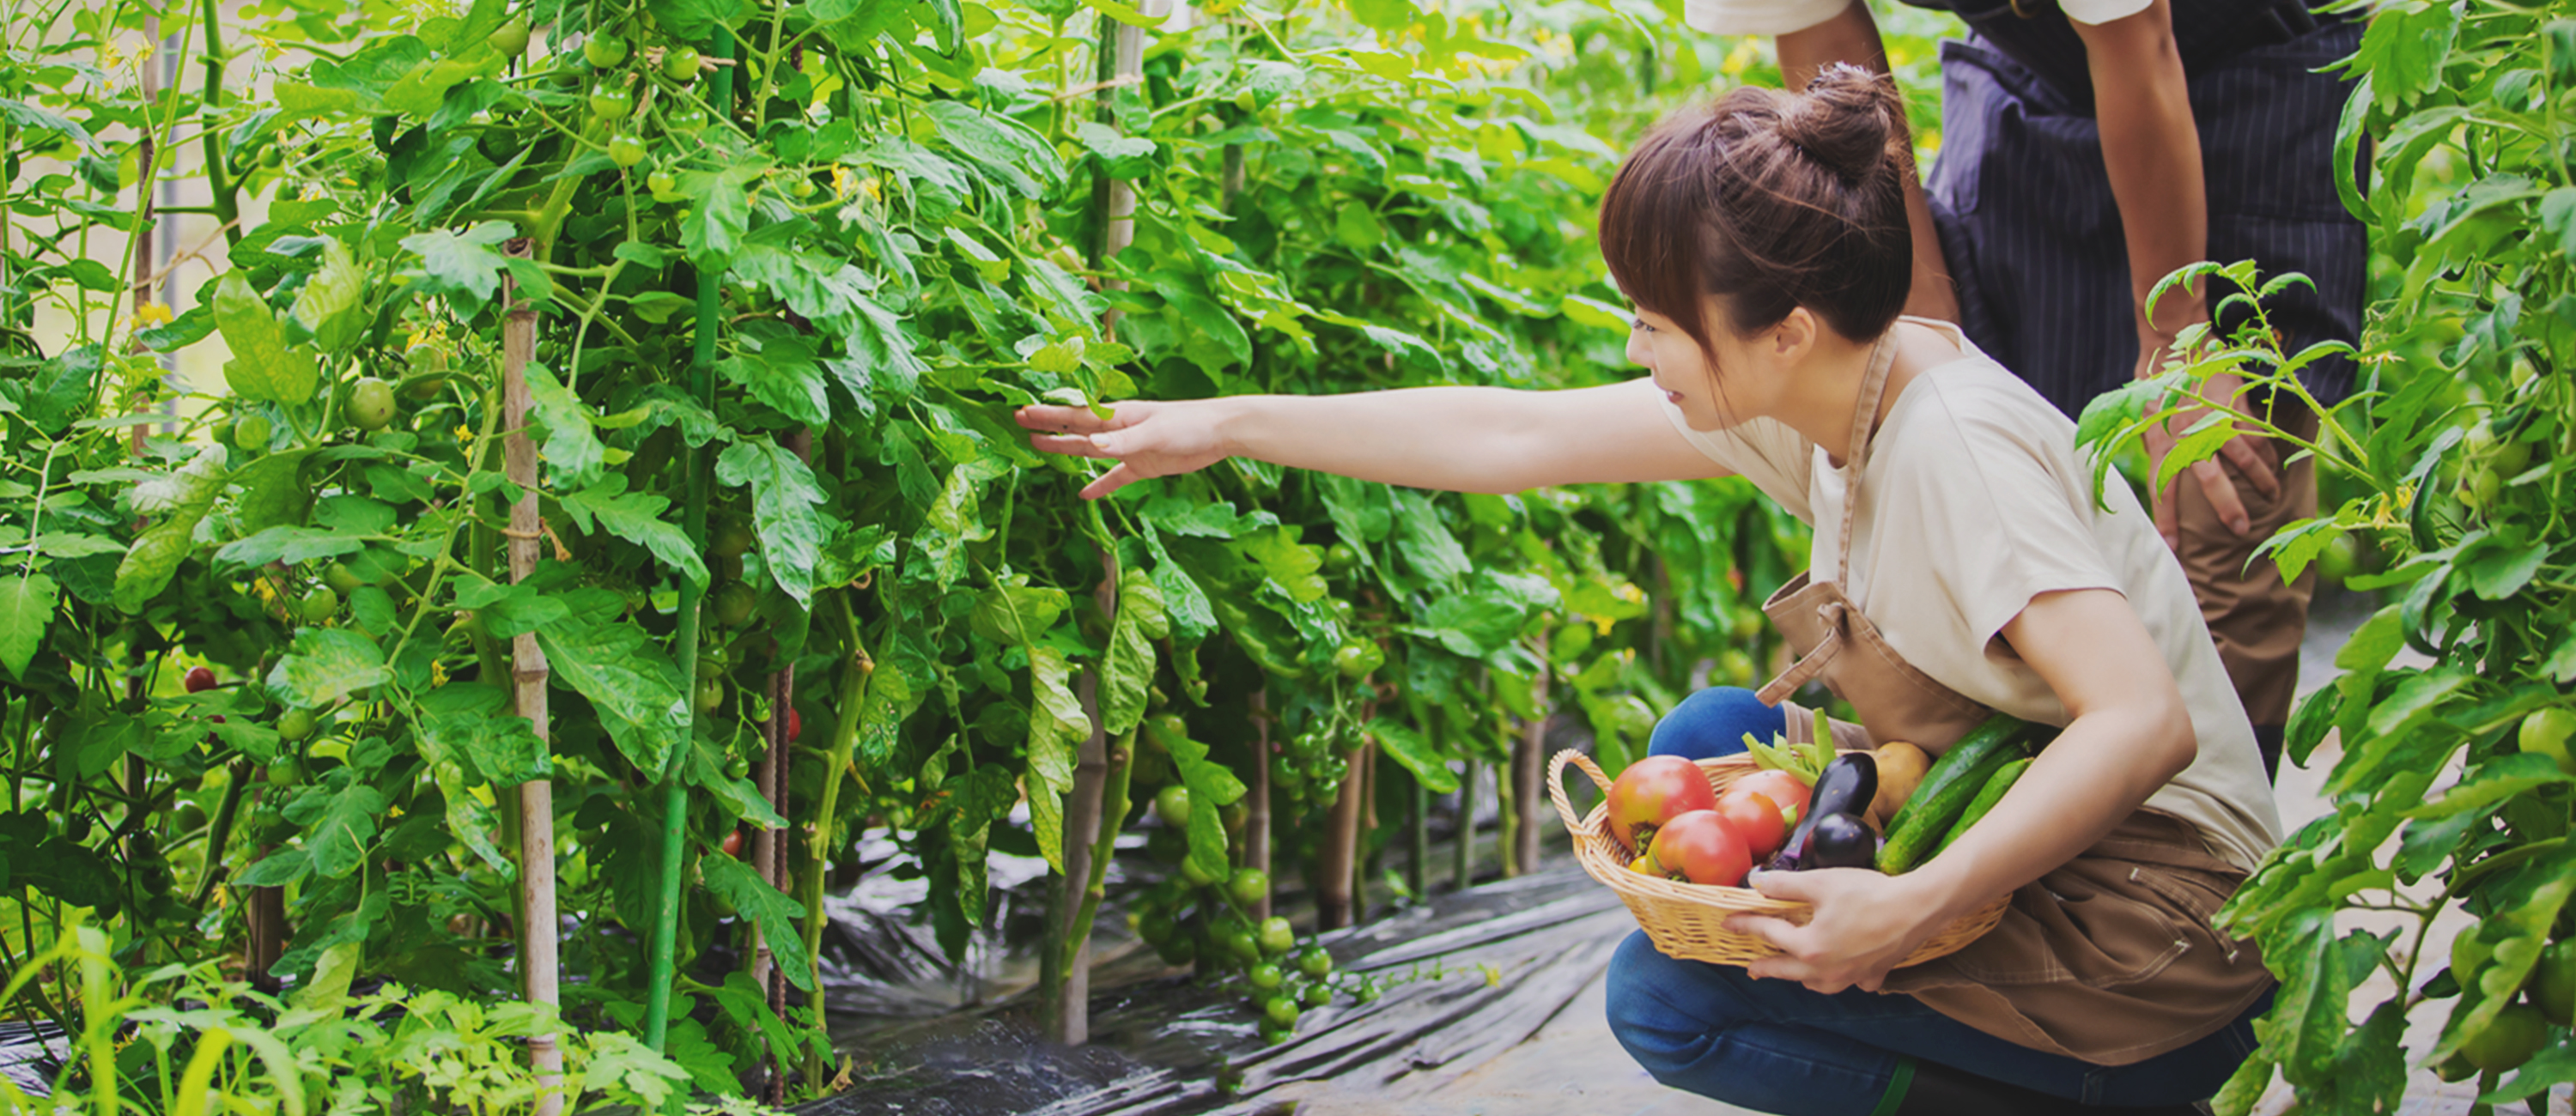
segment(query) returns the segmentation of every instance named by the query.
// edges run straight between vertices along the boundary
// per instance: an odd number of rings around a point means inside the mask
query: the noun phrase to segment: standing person
[[[1472,491],[1739,475],[1818,530],[1810,570],[1765,606],[1801,657],[1767,692],[1820,680],[1861,714],[1838,738],[1912,741],[1940,754],[1995,710],[2063,729],[1987,816],[1922,866],[1898,877],[1859,868],[1755,874],[1764,895],[1813,904],[1809,922],[1739,916],[1734,927],[1783,951],[1746,969],[1666,958],[1639,932],[1622,943],[1610,967],[1609,1024],[1629,1052],[1664,1082],[1764,1111],[1822,1116],[1942,1112],[2012,1116],[2098,1102],[2177,1112],[2218,1089],[2252,1048],[2250,1025],[2273,985],[2253,947],[2218,935],[2210,919],[2280,835],[2255,742],[2184,577],[2125,485],[2098,486],[2073,447],[2073,423],[1946,322],[1902,317],[1913,259],[1903,195],[1911,164],[1893,83],[1847,65],[1827,69],[1803,95],[1748,88],[1666,120],[1624,160],[1604,199],[1599,238],[1611,274],[1636,307],[1627,353],[1651,375],[1621,384],[1556,392],[1443,386],[1350,394],[1121,402],[1105,421],[1084,407],[1030,406],[1017,412],[1036,449],[1118,462],[1082,491],[1086,499],[1237,456],[1407,486]],[[2007,892],[2014,897],[1994,929],[1950,956],[1899,969],[1894,964],[1947,925]],[[1687,709],[1764,709],[1761,731],[1805,731],[1796,707],[1730,688],[1693,695]]]
[[[1973,341],[2070,415],[2131,377],[2153,374],[2176,333],[2206,317],[2225,292],[2171,291],[2149,318],[2145,297],[2166,274],[2193,261],[2255,259],[2265,274],[2301,271],[2316,285],[2275,296],[2269,311],[2290,345],[2357,339],[2367,263],[2364,229],[2341,205],[2334,183],[2333,141],[2351,83],[2318,71],[2357,48],[2360,26],[2309,11],[2311,0],[1903,0],[1960,15],[1972,37],[1942,42],[1943,145],[1928,187],[1909,186],[1909,215],[1918,255],[1909,311],[1958,321]],[[2286,444],[2243,435],[2157,496],[2158,530],[2181,559],[2272,772],[2291,704],[2314,573],[2288,583],[2253,550],[2282,525],[2316,514],[2315,475],[2306,458],[2283,466]],[[1866,0],[1686,0],[1687,21],[1714,34],[1774,34],[1784,79],[1792,89],[1835,60],[1888,69]],[[2352,362],[2338,356],[2306,370],[2306,387],[2329,405],[2351,390]],[[2316,421],[2294,398],[2243,400],[2288,430],[2312,437]],[[2159,462],[2172,436],[2156,431],[2149,450]],[[2167,429],[2184,430],[2198,412],[2184,411]]]

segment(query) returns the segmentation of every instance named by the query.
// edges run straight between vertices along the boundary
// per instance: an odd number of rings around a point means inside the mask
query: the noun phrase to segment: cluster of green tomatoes
[[[1337,973],[1330,952],[1311,941],[1301,946],[1290,920],[1276,915],[1255,921],[1248,912],[1270,892],[1269,876],[1258,868],[1238,867],[1222,878],[1205,872],[1189,859],[1183,831],[1193,806],[1189,790],[1176,782],[1155,794],[1153,811],[1162,824],[1149,835],[1147,852],[1175,865],[1176,871],[1141,895],[1128,914],[1129,927],[1170,966],[1195,965],[1201,975],[1240,988],[1266,1042],[1286,1042],[1304,1010],[1326,1006],[1345,991],[1361,1004],[1375,1001],[1380,991],[1374,980]]]

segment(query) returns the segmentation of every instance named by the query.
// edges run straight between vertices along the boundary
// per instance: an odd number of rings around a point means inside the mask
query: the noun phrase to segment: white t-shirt
[[[2184,571],[2125,482],[2108,477],[2106,513],[2093,501],[2092,471],[2075,452],[2073,423],[2019,378],[1980,352],[1947,323],[1906,319],[1942,331],[1969,356],[1924,371],[1903,389],[1872,440],[1855,524],[1849,583],[1843,589],[1897,653],[1932,679],[1984,705],[2031,722],[2064,726],[2072,718],[2049,685],[1997,636],[2041,592],[2101,588],[2123,594],[2166,659],[2190,713],[2199,747],[2195,762],[2147,801],[2195,824],[2218,856],[2248,870],[2280,839],[2280,824],[2251,726],[2215,648]],[[1835,575],[1845,476],[1822,449],[1783,423],[1761,418],[1716,433],[1691,430],[1678,407],[1663,401],[1668,417],[1687,440],[1816,528],[1810,571],[1819,580]]]
[[[1776,35],[1805,30],[1842,13],[1850,3],[1864,0],[1685,0],[1685,22],[1704,32],[1723,35]],[[2132,15],[2148,8],[2152,0],[2056,0],[2057,4],[2072,20],[2094,26]]]

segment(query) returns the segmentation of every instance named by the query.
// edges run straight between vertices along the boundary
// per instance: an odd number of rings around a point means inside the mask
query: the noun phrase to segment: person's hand
[[[2215,457],[2193,464],[2153,497],[2153,513],[2156,529],[2170,548],[2178,552],[2181,546],[2178,502],[2181,484],[2196,483],[2220,520],[2239,537],[2251,533],[2251,518],[2234,481],[2220,461],[2231,463],[2266,498],[2277,498],[2281,488],[2276,452],[2269,441],[2253,433],[2240,433],[2224,442]],[[2176,408],[2165,421],[2148,427],[2144,434],[2151,476],[2160,474],[2166,457],[2182,435],[2210,412],[2205,406]],[[2203,398],[2224,399],[2239,413],[2251,413],[2239,380],[2230,374],[2211,375],[2198,389]],[[2138,377],[2145,378],[2157,374],[2166,355],[2162,345],[2152,348],[2142,336]]]
[[[1759,937],[1780,949],[1784,955],[1760,960],[1747,967],[1753,978],[1794,980],[1819,993],[1831,995],[1852,987],[1877,992],[1889,971],[1950,920],[1938,917],[1942,903],[1925,901],[1907,877],[1891,877],[1867,869],[1818,869],[1800,872],[1771,871],[1755,873],[1748,882],[1768,898],[1812,904],[1814,916],[1803,926],[1779,917],[1747,914],[1728,918],[1726,928]]]
[[[1123,401],[1114,405],[1112,417],[1104,421],[1086,407],[1035,405],[1019,408],[1014,417],[1021,426],[1035,432],[1030,441],[1036,450],[1119,462],[1115,467],[1086,486],[1079,495],[1094,500],[1136,481],[1191,472],[1231,455],[1217,429],[1215,411],[1203,402]]]

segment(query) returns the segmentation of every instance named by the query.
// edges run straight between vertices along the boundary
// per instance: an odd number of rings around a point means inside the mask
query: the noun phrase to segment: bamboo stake
[[[1249,700],[1255,733],[1254,750],[1256,757],[1246,825],[1246,865],[1268,876],[1271,869],[1271,772],[1274,761],[1270,719],[1267,709],[1267,692],[1265,688],[1254,691]],[[1252,906],[1250,915],[1257,924],[1272,915],[1272,893],[1267,888]]]
[[[1084,670],[1077,681],[1077,692],[1092,729],[1079,748],[1063,821],[1064,874],[1054,898],[1055,959],[1049,1006],[1049,1031],[1056,1042],[1081,1046],[1088,1038],[1087,996],[1090,955],[1086,896],[1095,868],[1095,847],[1104,828],[1118,823],[1104,818],[1104,798],[1111,776],[1108,740],[1100,709],[1098,671]],[[1094,593],[1102,615],[1116,621],[1118,566],[1115,556],[1104,547],[1094,548],[1102,567],[1102,579]]]
[[[1461,781],[1453,865],[1453,889],[1463,890],[1472,885],[1473,874],[1477,785],[1481,777],[1481,763],[1471,755],[1465,759]]]
[[[559,1007],[559,946],[551,782],[541,778],[519,784],[520,957],[523,998],[552,1010]],[[538,506],[539,454],[526,426],[532,401],[525,370],[533,355],[536,318],[532,307],[513,297],[503,324],[505,467],[507,476],[523,495],[511,507],[507,553],[512,583],[524,582],[537,562],[543,525]],[[533,633],[520,633],[512,638],[513,711],[529,719],[540,742],[550,742],[548,696],[549,664]],[[558,1116],[565,1102],[561,1092],[563,1055],[554,1032],[547,1031],[528,1037],[530,1057],[542,1094],[536,1116]],[[527,258],[532,248],[528,238],[516,238],[504,247],[508,256]]]
[[[1510,828],[1512,849],[1505,868],[1507,876],[1535,872],[1539,856],[1540,811],[1536,808],[1543,794],[1541,768],[1548,720],[1550,679],[1547,664],[1547,634],[1543,623],[1537,638],[1537,659],[1541,664],[1534,704],[1540,714],[1526,725],[1512,756],[1510,799],[1514,821]]]

